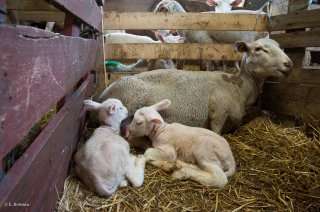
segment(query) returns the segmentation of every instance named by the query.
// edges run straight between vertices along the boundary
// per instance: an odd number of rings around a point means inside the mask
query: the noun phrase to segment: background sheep
[[[177,30],[180,35],[186,38],[186,43],[221,43],[232,44],[240,40],[247,42],[255,41],[256,39],[266,37],[267,33],[256,32],[252,31],[218,31],[196,30]],[[173,0],[164,0],[160,1],[153,12],[177,12],[186,13],[182,6],[177,2]],[[213,70],[217,68],[216,66],[212,66],[212,64],[208,62],[206,66],[206,70]],[[183,69],[184,62],[180,60],[179,64],[178,69]],[[224,11],[222,6],[220,12],[229,12],[229,10]],[[241,2],[235,1],[231,1],[227,0],[227,2],[232,2],[239,3]],[[253,11],[251,12],[257,15],[257,12]],[[232,13],[240,13],[236,11]],[[230,4],[229,6],[230,10],[231,8]],[[218,5],[217,8],[221,8]],[[223,1],[218,1],[221,2]]]
[[[168,123],[175,122],[190,126],[202,127],[210,129],[217,133],[228,132],[237,128],[241,123],[242,118],[245,114],[246,110],[254,103],[260,94],[263,83],[266,78],[270,76],[275,76],[280,77],[287,76],[291,71],[292,67],[292,63],[286,54],[282,51],[274,40],[264,38],[251,43],[241,42],[236,42],[236,49],[241,52],[245,53],[241,63],[241,70],[236,74],[230,74],[222,72],[191,72],[180,70],[176,70],[172,72],[165,70],[157,70],[143,73],[128,77],[123,77],[109,86],[100,96],[100,101],[109,98],[117,98],[121,100],[127,105],[130,114],[144,106],[152,104],[166,98],[174,100],[174,102],[170,108],[161,114]]]
[[[155,35],[158,40],[159,41],[155,41],[151,38],[147,36],[142,36],[125,33],[113,33],[105,35],[105,43],[107,44],[124,43],[162,43],[160,42],[167,43],[182,43],[185,41],[185,37],[175,36],[168,34],[164,36],[161,34],[155,31]],[[175,67],[173,61],[170,59],[151,59],[147,60],[143,59],[137,62],[137,63],[129,65],[124,65],[122,64],[117,66],[113,69],[111,71],[123,72],[128,71],[132,71],[137,68],[140,67],[147,66],[149,71],[151,70],[160,69],[174,69]]]
[[[127,186],[127,180],[131,182],[134,187],[138,187],[142,185],[144,178],[145,157],[142,155],[137,156],[139,157],[130,156],[128,142],[123,139],[119,134],[121,121],[127,117],[128,111],[118,99],[109,99],[100,104],[90,100],[84,100],[84,109],[91,111],[98,111],[99,122],[106,126],[101,126],[94,131],[92,135],[82,148],[78,150],[75,156],[75,170],[77,174],[84,183],[95,190],[100,196],[111,196],[119,186]]]
[[[222,137],[211,131],[202,128],[190,127],[176,123],[168,124],[164,122],[158,111],[166,109],[171,103],[169,100],[164,100],[151,106],[142,108],[136,111],[134,117],[133,121],[130,125],[129,130],[131,135],[139,137],[144,136],[148,136],[152,141],[153,148],[146,149],[145,158],[152,164],[166,171],[173,171],[175,168],[175,162],[179,160],[199,166],[197,167],[183,163],[179,164],[183,166],[179,169],[174,171],[173,176],[176,179],[191,179],[207,186],[213,186],[223,188],[227,182],[227,177],[232,176],[235,171],[235,162],[231,150],[227,141]]]

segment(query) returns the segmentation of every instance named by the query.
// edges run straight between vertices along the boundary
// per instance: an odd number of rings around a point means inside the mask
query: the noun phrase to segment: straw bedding
[[[300,128],[289,128],[275,122],[269,116],[265,115],[253,120],[239,128],[235,133],[223,136],[228,140],[234,155],[237,166],[237,171],[224,189],[217,189],[203,186],[193,181],[174,181],[170,175],[150,165],[146,165],[144,186],[140,188],[127,187],[118,189],[115,194],[108,198],[102,198],[97,196],[80,181],[71,169],[70,174],[65,182],[64,191],[58,205],[58,211],[87,211],[100,209],[104,211],[320,211],[320,159],[319,128],[313,128],[309,138],[304,134]],[[83,140],[87,139],[94,129],[87,128]]]

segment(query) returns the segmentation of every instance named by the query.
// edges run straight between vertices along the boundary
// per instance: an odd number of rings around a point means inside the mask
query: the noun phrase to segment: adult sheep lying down
[[[171,123],[175,122],[190,126],[207,128],[219,134],[224,133],[237,128],[240,124],[246,110],[255,102],[259,95],[264,81],[268,77],[273,76],[280,77],[287,76],[292,71],[292,63],[288,56],[280,49],[278,43],[270,39],[264,38],[250,43],[242,42],[237,42],[235,46],[237,50],[244,53],[239,73],[235,74],[230,74],[222,72],[191,72],[180,70],[171,71],[165,70],[156,70],[122,78],[110,85],[100,96],[100,101],[110,98],[116,98],[121,100],[127,107],[131,116],[139,108],[156,103],[166,98],[171,99],[173,103],[170,108],[161,114],[166,122]]]

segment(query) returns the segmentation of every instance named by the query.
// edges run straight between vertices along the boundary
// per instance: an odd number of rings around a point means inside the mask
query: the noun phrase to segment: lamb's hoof
[[[189,165],[189,164],[183,161],[179,160],[177,160],[175,164],[176,165],[176,169],[180,169]]]
[[[120,184],[119,186],[120,188],[128,186],[128,181],[127,180],[123,180]]]
[[[180,169],[175,171],[174,171],[172,175],[173,179],[180,180],[185,180],[187,179],[186,176],[184,169]]]

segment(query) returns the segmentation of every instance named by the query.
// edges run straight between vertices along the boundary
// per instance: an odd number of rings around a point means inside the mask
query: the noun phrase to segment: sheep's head
[[[100,124],[105,125],[113,123],[114,124],[120,124],[122,120],[124,120],[128,115],[128,111],[126,107],[124,106],[120,100],[111,98],[106,100],[102,103],[98,103],[94,101],[90,100],[84,100],[84,109],[88,111],[97,111]]]
[[[232,7],[235,7],[239,5],[242,1],[243,0],[207,0],[206,3],[211,6],[215,6],[215,12],[220,13],[226,13],[231,11]]]
[[[173,0],[164,0],[160,2],[156,7],[154,11],[155,12],[176,12],[175,9],[175,5]]]
[[[248,71],[253,73],[257,77],[263,80],[270,76],[274,76],[279,77],[287,76],[291,73],[293,64],[289,57],[280,49],[279,45],[276,41],[267,38],[263,38],[250,43],[242,42],[243,41],[236,42],[235,47],[237,51],[246,53],[242,62],[242,66],[245,65]]]
[[[159,32],[155,32],[155,37],[160,41],[164,43],[185,43],[183,42],[187,39],[185,37],[181,37],[180,35],[175,36],[171,34],[168,34],[164,36],[160,33]]]
[[[135,112],[133,120],[130,125],[129,128],[130,135],[134,136],[135,137],[148,136],[152,130],[157,125],[164,123],[164,121],[158,111],[160,111],[165,109],[172,103],[168,100],[163,100],[153,105],[148,107],[144,107],[139,109]]]

